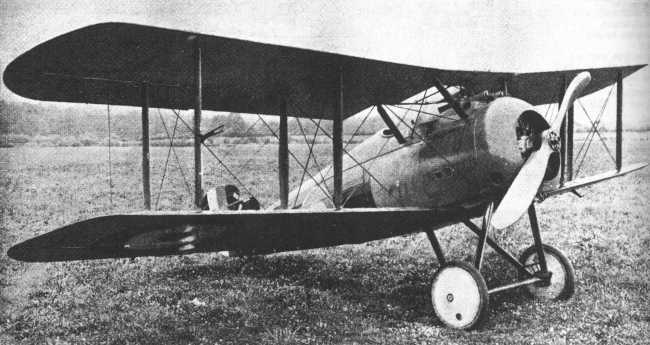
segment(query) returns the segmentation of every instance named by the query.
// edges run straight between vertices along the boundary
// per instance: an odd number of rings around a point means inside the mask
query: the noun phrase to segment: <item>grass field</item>
[[[363,244],[248,258],[225,258],[212,253],[175,257],[40,264],[26,264],[6,258],[6,250],[13,244],[71,222],[103,214],[141,209],[140,150],[137,146],[112,149],[112,193],[109,193],[107,147],[44,148],[24,146],[0,150],[2,197],[0,230],[1,344],[177,344],[302,343],[473,344],[483,343],[516,344],[608,344],[647,343],[650,332],[650,211],[650,169],[582,190],[583,199],[567,194],[548,200],[537,207],[544,240],[564,251],[575,265],[578,286],[575,297],[565,302],[536,302],[517,289],[491,297],[488,322],[478,331],[465,332],[444,328],[434,315],[429,299],[430,281],[438,265],[425,235],[419,234]],[[278,195],[275,146],[267,145],[258,152],[255,145],[237,145],[217,149],[254,194],[268,206]],[[189,209],[191,200],[172,156],[158,205],[160,209]],[[440,231],[442,246],[451,258],[470,259],[475,239],[458,224]],[[526,219],[495,235],[497,241],[517,254],[532,242]],[[626,162],[648,161],[650,133],[630,133],[626,137],[624,152]],[[490,250],[483,272],[489,285],[508,282],[516,273]],[[167,149],[152,147],[152,190],[155,203]],[[228,174],[206,155],[205,179],[207,187],[227,183]],[[612,164],[594,142],[594,154],[582,172],[602,171]],[[190,148],[178,150],[188,179],[191,172]],[[300,181],[300,167],[292,162],[292,186]],[[328,145],[316,146],[321,163],[329,153]],[[292,146],[303,159],[307,150]]]

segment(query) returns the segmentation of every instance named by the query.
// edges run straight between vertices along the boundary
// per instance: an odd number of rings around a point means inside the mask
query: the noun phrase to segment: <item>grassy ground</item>
[[[41,264],[27,264],[8,259],[4,253],[12,244],[74,221],[102,214],[140,209],[140,148],[113,148],[113,193],[109,193],[106,147],[54,148],[18,147],[0,150],[1,177],[0,268],[1,303],[0,344],[131,344],[331,343],[452,344],[496,343],[505,344],[592,344],[645,343],[650,335],[650,257],[649,219],[650,169],[582,190],[584,199],[565,194],[542,203],[538,211],[545,241],[563,250],[575,264],[578,285],[576,295],[567,302],[543,302],[530,299],[519,289],[491,296],[489,321],[478,331],[464,332],[443,328],[433,314],[429,299],[430,279],[438,267],[426,237],[420,234],[364,244],[249,258],[224,258],[212,253],[176,257]],[[254,145],[222,147],[217,153],[229,155],[232,168],[264,204],[270,204],[277,196],[276,151],[270,145],[257,152]],[[175,163],[166,176],[158,209],[181,209],[190,207],[190,199]],[[443,247],[453,259],[470,259],[475,239],[459,225],[440,231]],[[494,235],[500,243],[516,253],[531,243],[526,219]],[[650,148],[649,133],[627,135],[624,153],[628,162],[647,161]],[[489,286],[510,281],[515,272],[490,250],[484,272]],[[159,146],[152,149],[154,204],[167,151]],[[223,184],[228,174],[205,157],[207,186]],[[604,170],[608,159],[598,145],[595,154],[582,172]],[[179,151],[188,178],[191,152],[185,147]],[[300,180],[299,166],[292,163],[294,185]],[[319,157],[328,156],[328,145],[317,146]],[[305,157],[304,148],[297,156]]]

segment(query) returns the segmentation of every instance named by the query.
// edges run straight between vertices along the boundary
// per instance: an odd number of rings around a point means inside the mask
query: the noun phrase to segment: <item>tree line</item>
[[[74,138],[96,142],[102,142],[109,137],[109,116],[111,140],[128,142],[140,140],[142,127],[140,109],[124,107],[110,107],[94,105],[78,105],[62,106],[0,100],[0,135],[11,138],[20,138],[23,142],[45,137]],[[229,137],[254,137],[271,136],[270,128],[277,133],[278,117],[266,116],[261,119],[254,115],[243,115],[236,113],[223,113],[205,112],[200,130],[203,134],[223,124],[223,132],[218,136]],[[149,109],[149,131],[151,140],[168,138],[175,131],[176,138],[193,138],[192,130],[187,127],[192,125],[192,111],[181,112],[179,118],[169,109]],[[289,118],[288,129],[290,135],[313,135],[316,131],[318,120]],[[371,116],[356,134],[365,135],[374,133],[383,126],[380,118]],[[344,134],[351,135],[363,119],[350,118],[344,122]],[[322,120],[319,125],[328,133],[332,133],[332,121]]]

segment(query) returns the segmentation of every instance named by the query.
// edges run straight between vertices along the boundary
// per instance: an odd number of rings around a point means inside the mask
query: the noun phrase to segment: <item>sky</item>
[[[520,72],[585,68],[650,63],[650,1],[454,1],[296,1],[193,1],[183,0],[145,1],[66,1],[2,0],[0,8],[0,70],[4,69],[11,60],[39,43],[83,26],[110,21],[128,22],[314,49],[390,61],[447,69],[482,70]],[[650,106],[650,68],[646,67],[624,81],[624,111],[626,124],[650,125],[650,116],[645,114]],[[584,98],[587,108],[596,112],[604,100],[606,91]],[[1,84],[0,95],[11,100],[25,100],[13,94]],[[606,115],[605,124],[613,123],[613,116]],[[607,111],[613,112],[614,102],[610,101]],[[585,120],[577,113],[576,120],[580,122]]]

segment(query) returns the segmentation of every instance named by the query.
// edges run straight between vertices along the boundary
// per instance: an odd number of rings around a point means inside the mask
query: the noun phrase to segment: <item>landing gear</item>
[[[439,269],[434,276],[431,291],[431,298],[434,311],[439,320],[449,327],[459,329],[472,329],[478,326],[486,318],[489,301],[488,290],[485,282],[479,271],[470,264],[462,262],[449,262]]]
[[[534,205],[530,205],[528,212],[534,244],[525,250],[519,260],[501,247],[488,235],[491,228],[491,220],[494,204],[490,203],[486,209],[481,228],[468,219],[463,223],[479,236],[479,240],[473,264],[461,262],[446,262],[438,239],[433,231],[426,231],[441,267],[434,275],[431,292],[432,305],[436,316],[448,327],[459,329],[471,329],[477,327],[487,318],[489,299],[489,295],[523,286],[533,296],[548,300],[558,300],[571,298],[575,290],[575,275],[571,263],[558,249],[542,243]],[[519,271],[519,278],[516,282],[488,289],[480,271],[483,262],[484,250],[486,243]]]
[[[575,293],[575,273],[572,264],[560,250],[548,245],[543,245],[543,250],[548,271],[551,275],[548,283],[538,283],[527,285],[526,290],[530,295],[540,299],[553,300],[564,300],[569,298]],[[537,274],[540,270],[538,253],[536,246],[531,246],[524,251],[520,257],[520,261],[524,266],[526,272],[520,271],[520,277],[524,277]]]

